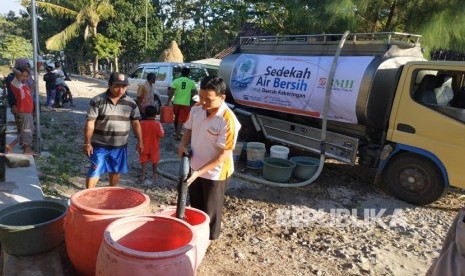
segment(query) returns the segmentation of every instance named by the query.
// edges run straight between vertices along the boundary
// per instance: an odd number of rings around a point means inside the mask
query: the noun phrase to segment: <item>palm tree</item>
[[[45,12],[53,16],[68,18],[74,20],[70,25],[60,32],[54,35],[46,40],[46,46],[48,50],[60,50],[64,49],[70,40],[78,36],[83,32],[84,39],[87,39],[91,37],[96,38],[98,33],[97,30],[98,24],[102,21],[114,16],[115,12],[113,7],[108,0],[66,0],[62,6],[48,2],[38,1],[36,2],[39,8],[43,8]],[[95,54],[94,71],[94,77],[98,70],[98,54]]]

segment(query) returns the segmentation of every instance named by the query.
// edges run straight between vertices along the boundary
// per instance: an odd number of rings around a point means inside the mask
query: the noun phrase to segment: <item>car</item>
[[[197,91],[201,79],[206,76],[208,76],[208,70],[204,65],[192,63],[162,62],[153,62],[147,63],[140,64],[128,74],[128,80],[129,82],[128,91],[137,91],[139,85],[144,83],[146,80],[147,74],[152,72],[156,74],[157,78],[156,79],[155,86],[160,95],[154,95],[156,102],[160,105],[167,100],[168,96],[168,90],[173,80],[181,76],[181,70],[184,66],[190,68],[190,73],[189,77],[195,81],[197,85]]]

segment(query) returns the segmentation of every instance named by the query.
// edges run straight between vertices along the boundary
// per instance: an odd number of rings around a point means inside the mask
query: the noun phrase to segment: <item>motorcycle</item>
[[[63,104],[69,102],[71,107],[72,106],[73,106],[71,93],[69,88],[66,84],[62,83],[64,84],[57,84],[56,89],[56,95],[55,102],[55,106],[59,108],[63,107]]]
[[[65,95],[66,97],[67,91],[66,93],[66,88],[64,85],[60,84],[56,86],[56,94],[55,103],[56,107],[61,108],[63,105]]]

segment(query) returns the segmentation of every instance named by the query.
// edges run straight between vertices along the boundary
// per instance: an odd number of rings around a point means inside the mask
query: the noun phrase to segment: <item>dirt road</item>
[[[443,239],[456,212],[464,204],[464,196],[454,192],[448,193],[439,201],[428,206],[417,207],[392,198],[384,188],[371,185],[375,173],[370,170],[327,161],[323,173],[315,183],[303,188],[277,188],[262,186],[234,178],[228,191],[224,212],[222,237],[211,245],[198,271],[199,276],[227,275],[423,275],[440,250]],[[76,77],[69,84],[75,98],[76,107],[41,113],[43,155],[36,160],[44,193],[49,197],[66,198],[83,188],[88,161],[81,151],[83,141],[82,134],[87,106],[90,98],[105,90],[105,83]],[[156,186],[147,191],[152,201],[152,210],[176,203],[175,181],[159,176]],[[130,173],[122,177],[121,184],[144,190],[144,186],[136,182],[140,167],[137,161],[134,139],[131,135],[129,147]],[[165,124],[166,137],[162,141],[162,159],[176,158],[176,141],[172,138],[173,126]],[[174,174],[178,167],[178,163],[166,163],[159,166],[161,170]],[[260,175],[247,169],[243,164],[238,164],[238,169],[245,173]],[[72,275],[72,267],[66,266],[68,273]],[[101,185],[106,185],[108,179],[102,179]],[[41,81],[41,93],[45,93],[44,86]]]

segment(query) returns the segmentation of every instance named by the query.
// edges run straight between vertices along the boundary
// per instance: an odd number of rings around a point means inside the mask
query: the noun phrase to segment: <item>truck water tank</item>
[[[332,84],[327,83],[333,56],[308,56],[245,54],[234,54],[224,58],[220,64],[219,75],[226,81],[228,88],[228,99],[233,99],[235,105],[280,112],[286,114],[318,118],[322,118],[326,85],[332,85],[328,119],[333,121],[351,124],[360,124],[378,127],[384,124],[384,120],[394,96],[397,84],[397,77],[402,64],[415,60],[423,60],[418,55],[389,57],[369,55],[349,56],[340,56]]]

